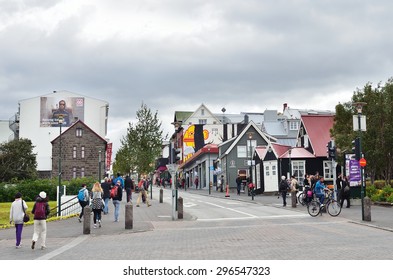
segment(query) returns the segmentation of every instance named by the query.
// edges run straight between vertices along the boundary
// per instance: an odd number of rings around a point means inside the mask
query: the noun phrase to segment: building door
[[[276,192],[278,189],[278,183],[277,166],[277,162],[278,161],[275,160],[271,161],[265,161],[264,164],[264,172],[265,192]]]

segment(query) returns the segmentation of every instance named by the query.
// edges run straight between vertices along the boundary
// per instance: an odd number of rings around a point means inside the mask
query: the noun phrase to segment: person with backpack
[[[21,243],[23,227],[24,223],[23,219],[25,212],[26,211],[28,207],[26,203],[22,198],[22,194],[19,192],[17,193],[16,193],[14,202],[11,204],[9,222],[10,220],[10,225],[13,221],[15,226],[16,232],[16,249],[17,249],[21,248]]]
[[[78,195],[78,200],[81,207],[81,211],[78,220],[80,222],[82,222],[82,220],[81,220],[83,216],[84,211],[84,207],[88,205],[89,203],[89,193],[87,189],[87,185],[86,184],[82,184],[82,188],[79,190]]]
[[[132,193],[134,190],[134,185],[133,181],[129,175],[127,175],[124,182],[124,187],[126,192],[127,198],[127,203],[129,203],[132,199]]]
[[[146,178],[142,178],[138,184],[139,192],[138,199],[137,197],[136,207],[140,207],[139,206],[141,199],[143,200],[143,197],[145,197],[145,201],[148,207],[152,206],[151,205],[149,201],[149,199],[147,193],[149,187],[149,183]]]
[[[39,238],[41,239],[41,250],[47,249],[46,248],[46,240],[47,228],[46,219],[50,212],[50,210],[47,198],[47,194],[43,191],[41,191],[37,197],[34,205],[32,209],[32,214],[34,214],[34,231],[32,239],[32,243],[31,247],[34,251],[35,245]]]
[[[122,200],[122,193],[121,181],[119,180],[117,180],[115,185],[112,188],[110,192],[110,193],[114,207],[114,220],[115,222],[119,222],[120,204],[120,203]]]
[[[109,209],[108,207],[110,196],[110,192],[112,185],[111,187],[110,179],[106,177],[105,178],[103,183],[101,183],[101,187],[103,190],[103,195],[104,205],[103,214],[106,215],[109,213]]]
[[[283,175],[279,184],[279,193],[280,193],[283,200],[283,207],[285,207],[287,203],[286,202],[287,193],[290,189],[290,187],[287,181],[285,176]]]

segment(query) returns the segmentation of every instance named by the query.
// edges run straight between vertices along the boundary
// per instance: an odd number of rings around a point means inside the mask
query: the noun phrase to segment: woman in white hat
[[[41,238],[41,250],[45,249],[46,247],[46,234],[47,230],[46,219],[50,212],[50,210],[48,202],[46,193],[44,191],[40,191],[39,196],[37,196],[36,201],[33,207],[32,212],[34,215],[34,233],[32,239],[32,243],[31,248],[35,250],[35,245],[39,238]]]

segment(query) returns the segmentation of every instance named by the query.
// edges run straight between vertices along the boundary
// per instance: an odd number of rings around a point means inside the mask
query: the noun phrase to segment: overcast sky
[[[173,132],[172,122],[175,110],[194,111],[203,103],[214,113],[219,113],[224,106],[227,113],[262,112],[266,109],[282,110],[282,104],[286,103],[293,108],[334,110],[336,103],[350,101],[354,91],[369,82],[375,85],[392,77],[393,35],[393,1],[315,0],[128,0],[106,1],[102,0],[0,0],[0,86],[1,102],[0,119],[9,119],[17,110],[19,100],[45,95],[55,90],[65,90],[106,101],[110,103],[108,136],[114,143],[114,150],[118,150],[119,138],[126,133],[128,122],[135,122],[136,112],[144,102],[153,112],[157,111],[165,132]]]

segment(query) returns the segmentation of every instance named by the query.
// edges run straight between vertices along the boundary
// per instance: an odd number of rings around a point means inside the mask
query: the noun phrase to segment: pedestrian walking
[[[132,199],[132,193],[134,190],[134,185],[133,181],[129,175],[127,175],[124,182],[124,187],[126,192],[127,198],[127,203],[131,203],[130,202]]]
[[[98,221],[98,226],[101,227],[101,214],[104,206],[104,202],[102,198],[103,194],[103,191],[99,182],[95,182],[93,186],[92,191],[92,201],[91,206],[92,204],[93,218],[94,228],[97,228],[97,223]]]
[[[242,181],[240,175],[238,175],[236,179],[237,189],[237,195],[240,195],[241,189],[241,185]]]
[[[103,214],[106,215],[109,213],[109,206],[108,208],[110,197],[110,190],[112,186],[111,185],[110,181],[108,177],[105,177],[103,183],[101,183],[101,187],[103,191],[103,195],[104,205]]]
[[[279,184],[279,193],[280,193],[283,200],[283,207],[285,207],[287,203],[286,202],[287,193],[290,189],[290,187],[287,181],[285,176],[283,175]]]
[[[34,251],[35,245],[39,238],[40,240],[41,238],[41,250],[47,249],[46,248],[46,244],[47,226],[46,219],[50,212],[49,204],[48,203],[47,194],[43,191],[41,191],[37,197],[35,203],[33,207],[32,212],[34,215],[34,231],[32,239],[32,243],[31,247]]]
[[[87,189],[87,185],[86,184],[82,184],[82,188],[79,190],[78,195],[78,200],[81,207],[81,211],[78,219],[80,223],[81,222],[83,221],[81,220],[83,216],[84,211],[84,207],[86,207],[89,203],[89,193]]]
[[[115,222],[119,222],[120,204],[120,203],[122,200],[122,195],[123,193],[120,180],[117,180],[115,185],[112,187],[111,192],[114,195],[111,195],[113,204],[115,209],[114,210],[114,220]]]
[[[343,176],[342,183],[341,181],[342,186],[340,194],[340,202],[342,208],[345,200],[346,200],[346,208],[350,208],[350,188],[347,176]]]
[[[138,184],[139,193],[136,204],[136,207],[139,207],[139,205],[142,198],[142,201],[144,196],[145,198],[145,202],[149,208],[151,205],[148,196],[148,192],[149,184],[148,179],[147,181],[144,177]]]
[[[16,233],[16,249],[22,248],[21,247],[22,243],[21,242],[24,222],[23,220],[25,212],[26,211],[28,207],[26,203],[22,198],[22,194],[19,192],[15,194],[15,199],[12,203],[10,209],[10,214],[9,221],[11,225],[13,221],[14,222]]]

